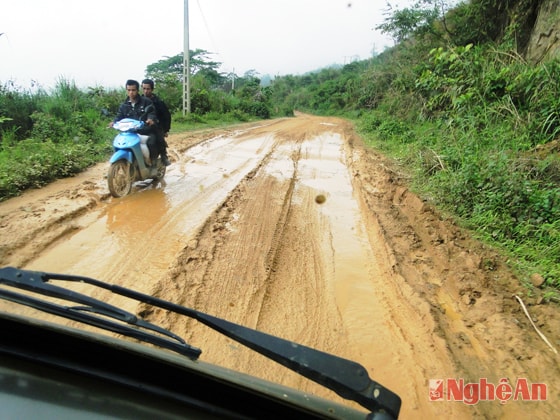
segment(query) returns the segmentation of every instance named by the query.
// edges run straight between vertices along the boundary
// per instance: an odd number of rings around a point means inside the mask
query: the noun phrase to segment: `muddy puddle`
[[[185,155],[186,162],[178,167],[171,167],[163,183],[155,184],[148,182],[136,183],[132,194],[121,199],[111,199],[104,206],[83,216],[70,221],[75,232],[67,235],[51,244],[22,268],[71,273],[99,278],[109,278],[118,283],[121,277],[136,276],[135,285],[149,284],[164,272],[174,260],[176,254],[195,234],[197,230],[248,172],[256,166],[266,151],[267,139],[251,139],[233,148],[231,144],[231,139],[217,137],[191,149]]]

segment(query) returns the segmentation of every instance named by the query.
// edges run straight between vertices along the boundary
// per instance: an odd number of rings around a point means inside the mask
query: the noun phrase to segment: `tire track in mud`
[[[29,206],[24,203],[18,207],[13,206],[20,201],[16,197],[0,214],[0,266],[7,265],[21,266],[27,264],[36,255],[58,240],[65,237],[80,228],[79,218],[92,211],[105,197],[97,195],[94,191],[96,187],[94,183],[86,181],[73,191],[60,193]],[[30,219],[34,219],[34,228],[24,232],[20,232],[18,226]]]
[[[153,292],[158,295],[169,294],[168,283],[172,282],[175,286],[173,294],[178,292],[182,303],[217,316],[222,316],[233,322],[241,322],[248,326],[256,327],[263,298],[266,293],[266,280],[274,269],[274,250],[278,245],[288,206],[286,204],[290,199],[292,181],[279,180],[274,177],[263,177],[259,175],[270,162],[278,145],[275,145],[271,151],[262,159],[257,167],[245,176],[243,180],[230,192],[227,198],[212,216],[208,218],[197,234],[181,252],[167,278],[165,283],[157,285]],[[193,332],[184,331],[187,336],[196,336]],[[227,310],[235,306],[236,310],[233,314]],[[279,227],[271,232],[269,225]],[[259,197],[256,193],[268,195]],[[208,298],[215,295],[216,299]]]
[[[336,340],[330,331],[333,321],[340,318],[333,300],[328,306],[324,301],[333,293],[324,293],[327,287],[325,269],[329,264],[322,254],[321,240],[315,238],[314,226],[320,223],[315,219],[311,220],[300,212],[292,216],[295,184],[298,180],[297,166],[301,155],[301,141],[279,142],[257,168],[240,183],[216,213],[206,223],[197,236],[182,252],[166,280],[153,289],[152,293],[160,297],[181,296],[181,303],[211,314],[318,348],[332,349]],[[167,326],[205,350],[204,360],[244,370],[255,375],[276,380],[287,377],[286,381],[293,384],[303,382],[299,375],[275,367],[273,374],[267,375],[271,361],[197,325],[194,321],[183,322],[179,327],[177,319],[161,313],[149,314],[164,321]],[[290,251],[293,244],[301,260],[293,265],[293,272],[288,275],[284,266],[286,250]],[[303,228],[305,232],[286,234],[288,224],[301,220],[305,221]],[[296,237],[312,238],[311,250],[301,247],[302,239]],[[314,193],[305,195],[304,199],[316,206]],[[235,354],[225,354],[224,347]],[[343,330],[339,324],[334,330]]]

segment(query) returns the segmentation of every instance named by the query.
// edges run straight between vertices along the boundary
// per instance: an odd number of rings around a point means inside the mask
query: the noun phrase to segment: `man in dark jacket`
[[[162,158],[162,161],[167,167],[170,163],[167,154],[167,145],[165,137],[167,137],[171,127],[171,114],[165,102],[153,93],[154,87],[154,82],[150,79],[144,79],[142,82],[143,95],[151,100],[155,107],[158,121],[155,128],[157,139],[157,145]]]
[[[116,116],[110,126],[124,118],[130,118],[143,121],[146,125],[137,133],[144,135],[148,135],[147,145],[150,153],[151,162],[154,163],[158,156],[159,152],[157,144],[157,134],[155,128],[157,120],[156,110],[153,103],[149,98],[139,95],[139,85],[138,81],[129,79],[126,83],[127,99],[120,105]]]

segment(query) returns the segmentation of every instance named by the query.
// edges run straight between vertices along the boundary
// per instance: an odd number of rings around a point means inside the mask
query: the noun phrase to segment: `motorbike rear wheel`
[[[130,193],[133,181],[131,171],[130,164],[127,160],[121,159],[111,164],[109,169],[107,178],[109,191],[113,197],[123,197]]]

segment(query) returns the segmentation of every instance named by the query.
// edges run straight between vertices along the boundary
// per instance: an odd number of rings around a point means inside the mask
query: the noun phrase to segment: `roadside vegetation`
[[[351,119],[369,144],[399,162],[416,192],[506,255],[530,290],[536,285],[544,288],[545,301],[559,301],[560,278],[560,59],[529,63],[522,57],[527,45],[531,2],[511,2],[507,9],[497,0],[475,0],[450,7],[444,1],[426,0],[405,9],[393,11],[378,28],[395,38],[395,46],[370,59],[324,69],[300,76],[288,75],[274,78],[270,83],[253,71],[242,76],[218,73],[220,64],[212,61],[207,51],[191,51],[191,114],[182,116],[182,54],[164,59],[147,67],[146,76],[156,80],[156,93],[163,97],[174,112],[174,131],[242,122],[263,118],[292,116],[294,110],[323,115],[336,115]],[[82,92],[69,81],[61,80],[51,93],[35,88],[26,91],[7,82],[0,86],[0,200],[16,195],[27,188],[40,186],[57,178],[71,175],[109,156],[113,132],[104,128],[125,96],[125,89],[110,91],[97,86]]]
[[[85,93],[77,89],[75,85],[65,80],[59,80],[54,90],[50,94],[40,89],[33,92],[8,84],[0,85],[0,200],[15,196],[25,189],[42,186],[56,179],[73,175],[97,162],[109,152],[108,135],[101,111],[111,99],[111,95],[105,96],[102,89]]]

